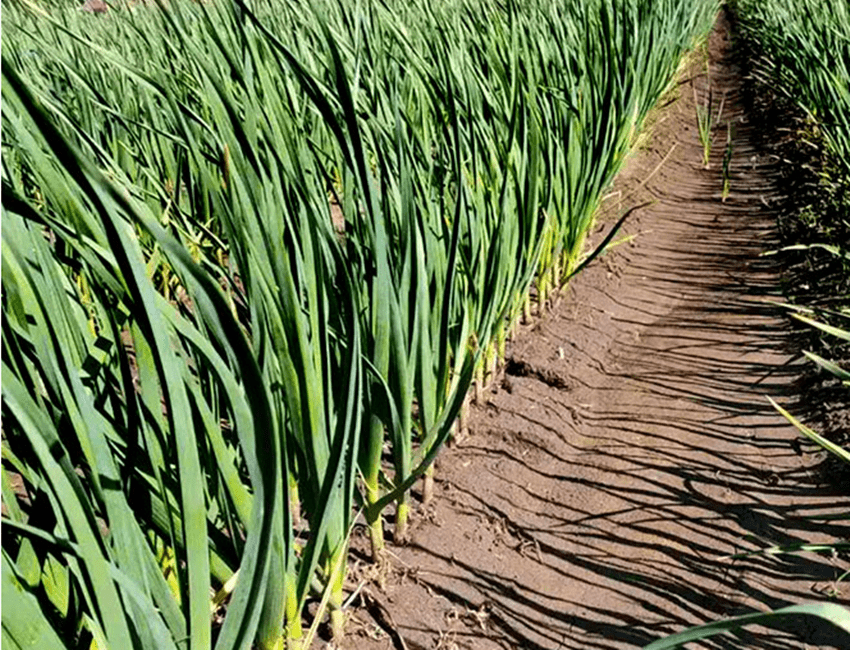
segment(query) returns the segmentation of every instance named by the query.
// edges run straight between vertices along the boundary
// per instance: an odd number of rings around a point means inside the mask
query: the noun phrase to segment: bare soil
[[[806,364],[792,344],[792,326],[782,307],[781,272],[777,258],[761,254],[779,245],[775,213],[785,196],[776,161],[756,144],[766,125],[750,123],[741,97],[743,76],[731,46],[729,21],[722,14],[710,40],[710,81],[697,61],[652,117],[651,138],[634,155],[603,204],[597,242],[617,215],[644,201],[653,201],[627,222],[617,245],[571,282],[552,308],[509,345],[507,366],[483,403],[472,410],[468,437],[445,451],[438,461],[435,504],[418,511],[408,546],[392,548],[392,566],[382,586],[368,584],[359,594],[346,646],[359,649],[610,649],[639,647],[665,634],[719,618],[802,602],[832,599],[848,603],[850,587],[836,581],[849,567],[846,558],[815,554],[728,556],[774,546],[849,538],[848,525],[837,522],[813,525],[810,518],[848,511],[848,498],[815,469],[821,458],[769,404],[768,395],[804,417],[797,382]],[[850,645],[839,633],[800,619],[778,633],[756,628],[688,647],[776,649]],[[703,168],[692,85],[703,99],[711,82],[715,105],[725,96],[709,169]],[[733,127],[729,196],[723,202],[721,169],[730,121]]]

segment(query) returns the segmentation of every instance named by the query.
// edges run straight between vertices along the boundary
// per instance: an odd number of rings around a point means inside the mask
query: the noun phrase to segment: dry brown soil
[[[653,115],[650,140],[633,157],[604,203],[597,242],[618,213],[647,200],[655,202],[628,221],[622,235],[632,236],[592,264],[564,290],[556,305],[513,341],[507,354],[511,362],[488,395],[487,404],[473,408],[468,438],[446,450],[438,461],[436,503],[418,511],[410,545],[392,548],[392,568],[383,587],[368,584],[358,598],[365,606],[354,613],[347,648],[472,649],[522,648],[539,649],[634,648],[693,624],[799,602],[850,598],[850,587],[835,580],[849,568],[845,559],[810,553],[729,558],[729,554],[781,545],[849,538],[848,528],[838,522],[813,526],[808,518],[847,510],[848,502],[813,469],[820,458],[767,402],[767,395],[796,411],[795,382],[806,362],[789,346],[789,319],[772,301],[782,300],[776,258],[760,256],[777,245],[775,206],[784,199],[774,160],[754,146],[758,125],[748,121],[741,98],[742,75],[731,49],[728,22],[722,15],[709,43],[715,106],[726,95],[709,170],[702,167],[692,83],[703,98],[708,80],[697,63]],[[689,646],[711,648],[804,648],[820,643],[849,647],[848,641],[802,619],[787,624],[800,640],[758,629]],[[729,120],[734,127],[730,196],[721,201],[721,167]]]

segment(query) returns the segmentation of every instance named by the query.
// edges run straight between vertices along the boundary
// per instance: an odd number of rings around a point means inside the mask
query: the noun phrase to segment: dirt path
[[[809,528],[804,517],[847,509],[847,501],[820,485],[812,467],[817,460],[767,401],[766,395],[794,406],[794,383],[803,362],[788,350],[789,323],[770,301],[781,299],[779,269],[760,253],[777,245],[774,206],[783,196],[770,158],[753,147],[753,130],[740,106],[741,74],[730,52],[726,19],[722,17],[711,39],[711,77],[716,103],[725,92],[722,127],[715,136],[711,169],[702,169],[691,82],[703,91],[705,76],[680,85],[679,97],[657,114],[651,143],[632,160],[606,204],[611,213],[654,199],[625,229],[635,237],[612,251],[576,279],[557,306],[514,342],[508,353],[513,362],[486,406],[473,409],[469,437],[440,457],[436,505],[420,515],[411,545],[400,550],[385,592],[371,590],[385,621],[403,637],[407,648],[576,648],[634,648],[683,627],[736,614],[824,598],[847,565],[819,555],[758,556],[732,561],[722,557],[739,551],[820,539]],[[787,648],[801,645],[754,631],[741,638],[710,641],[700,648]],[[730,197],[722,203],[720,164],[725,151],[727,119],[735,124]],[[372,622],[356,629],[354,647],[364,647],[368,634],[382,635]],[[398,641],[384,636],[373,647],[401,647]],[[829,641],[815,630],[808,630],[808,642]],[[847,537],[849,532],[835,524],[825,533]]]

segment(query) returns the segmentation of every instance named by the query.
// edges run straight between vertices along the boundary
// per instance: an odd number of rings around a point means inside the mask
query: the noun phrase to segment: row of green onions
[[[763,64],[758,72],[775,80],[777,87],[793,98],[814,119],[844,173],[850,171],[850,5],[844,2],[825,2],[821,0],[803,0],[792,2],[785,0],[735,0],[733,6],[739,18],[742,35],[755,43],[763,58]]]

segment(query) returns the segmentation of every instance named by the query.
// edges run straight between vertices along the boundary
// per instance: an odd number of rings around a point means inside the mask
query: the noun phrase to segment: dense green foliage
[[[735,0],[731,3],[739,18],[743,36],[754,40],[769,61],[768,74],[816,120],[845,171],[850,173],[850,5],[845,2],[833,2],[821,0]]]
[[[447,440],[474,375],[483,380],[534,285],[540,300],[577,267],[600,195],[621,165],[643,117],[668,85],[684,50],[711,25],[715,0],[617,0],[388,2],[264,2],[122,6],[100,16],[26,1],[4,11],[2,172],[3,208],[3,640],[12,647],[194,648],[296,647],[307,643],[300,616],[309,597],[320,597],[336,634],[341,633],[347,548],[351,527],[362,510],[380,554],[385,509],[395,507],[395,537],[403,538],[409,489]]]

